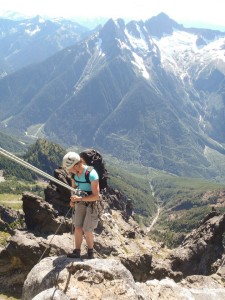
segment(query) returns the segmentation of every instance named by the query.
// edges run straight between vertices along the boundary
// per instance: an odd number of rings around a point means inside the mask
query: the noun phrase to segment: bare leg
[[[78,227],[74,229],[76,230],[74,232],[75,238],[75,245],[76,249],[80,249],[81,247],[83,236],[83,232],[82,227]]]
[[[93,232],[85,232],[85,236],[87,245],[89,249],[93,249],[94,241],[94,237]]]

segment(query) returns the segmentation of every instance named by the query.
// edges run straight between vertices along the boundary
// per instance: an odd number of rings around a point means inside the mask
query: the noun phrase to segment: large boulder
[[[57,211],[59,215],[63,216],[66,214],[69,207],[71,192],[70,190],[54,182],[50,181],[50,182],[44,191],[45,196],[45,200],[52,205],[55,210]],[[63,182],[63,183],[71,186],[71,178],[66,170],[62,168],[61,168],[54,170],[54,177],[59,180]]]
[[[23,209],[25,216],[25,220],[27,229],[41,233],[45,234],[48,233],[55,233],[56,231],[60,234],[65,232],[69,232],[71,229],[71,213],[67,216],[70,218],[66,218],[60,215],[58,211],[54,209],[53,205],[49,203],[42,198],[34,195],[29,192],[24,193],[22,198],[23,204]],[[67,212],[72,210],[67,205]]]
[[[133,278],[130,272],[117,260],[108,259],[103,261],[99,259],[83,261],[72,260],[65,257],[50,257],[45,259],[35,266],[28,275],[23,288],[23,300],[31,300],[36,296],[36,299],[46,299],[44,295],[43,291],[47,291],[49,294],[49,290],[57,286],[57,290],[62,291],[64,299],[120,299],[143,299],[143,292],[137,289]],[[39,293],[43,293],[41,297],[37,297]]]

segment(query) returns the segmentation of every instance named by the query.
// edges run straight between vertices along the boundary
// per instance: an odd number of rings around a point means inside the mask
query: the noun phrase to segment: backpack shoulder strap
[[[88,167],[85,172],[85,179],[87,183],[91,183],[89,177],[90,172],[94,169],[92,166],[88,166]]]

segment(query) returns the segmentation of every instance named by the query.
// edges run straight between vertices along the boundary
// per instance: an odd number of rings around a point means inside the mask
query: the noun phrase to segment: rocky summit
[[[176,299],[198,299],[205,300],[210,299],[225,300],[225,259],[223,243],[223,234],[225,230],[225,215],[213,211],[203,219],[196,229],[190,233],[179,247],[175,249],[168,249],[150,239],[146,231],[136,223],[130,203],[122,193],[109,187],[103,196],[103,204],[104,208],[95,235],[94,259],[87,259],[85,242],[81,251],[81,259],[75,259],[67,258],[66,254],[74,248],[69,200],[70,193],[64,188],[51,182],[45,190],[45,199],[30,193],[23,193],[23,214],[17,214],[11,210],[1,207],[1,229],[7,232],[9,222],[23,218],[25,225],[10,231],[10,237],[6,246],[0,249],[0,293],[12,294],[17,292],[23,300],[60,299]],[[69,176],[60,168],[55,173],[56,177],[65,182],[69,183]]]

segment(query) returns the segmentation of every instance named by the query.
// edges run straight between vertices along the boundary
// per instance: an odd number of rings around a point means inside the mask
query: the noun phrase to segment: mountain
[[[33,63],[37,63],[49,57],[58,51],[74,44],[82,38],[89,32],[89,29],[74,22],[67,20],[60,19],[56,20],[48,20],[38,16],[30,19],[18,20],[0,19],[0,41],[1,45],[0,54],[0,77],[4,77],[7,74],[22,68]]]
[[[224,117],[225,92],[224,88],[225,62],[224,54],[225,42],[225,33],[213,30],[189,28],[185,28],[163,13],[146,21],[132,21],[127,24],[121,19],[116,20],[110,19],[104,26],[72,46],[58,52],[41,63],[27,67],[5,77],[0,80],[0,103],[1,109],[0,114],[1,130],[28,136],[45,137],[66,146],[94,147],[121,159],[134,162],[183,176],[201,177],[222,180],[225,176],[223,165],[225,150],[225,121]]]
[[[94,18],[88,17],[82,17],[77,16],[73,17],[68,18],[70,19],[65,19],[76,23],[77,23],[81,25],[87,29],[87,28],[91,30],[92,30],[101,25],[102,25],[108,21],[108,18],[102,17],[92,17]],[[9,10],[5,11],[1,11],[0,14],[0,18],[4,19],[8,19],[16,21],[34,18],[36,16],[34,15],[25,15],[14,11]],[[49,15],[42,16],[43,19],[49,20],[54,22],[55,18],[50,17]],[[62,18],[59,19],[63,20]]]

